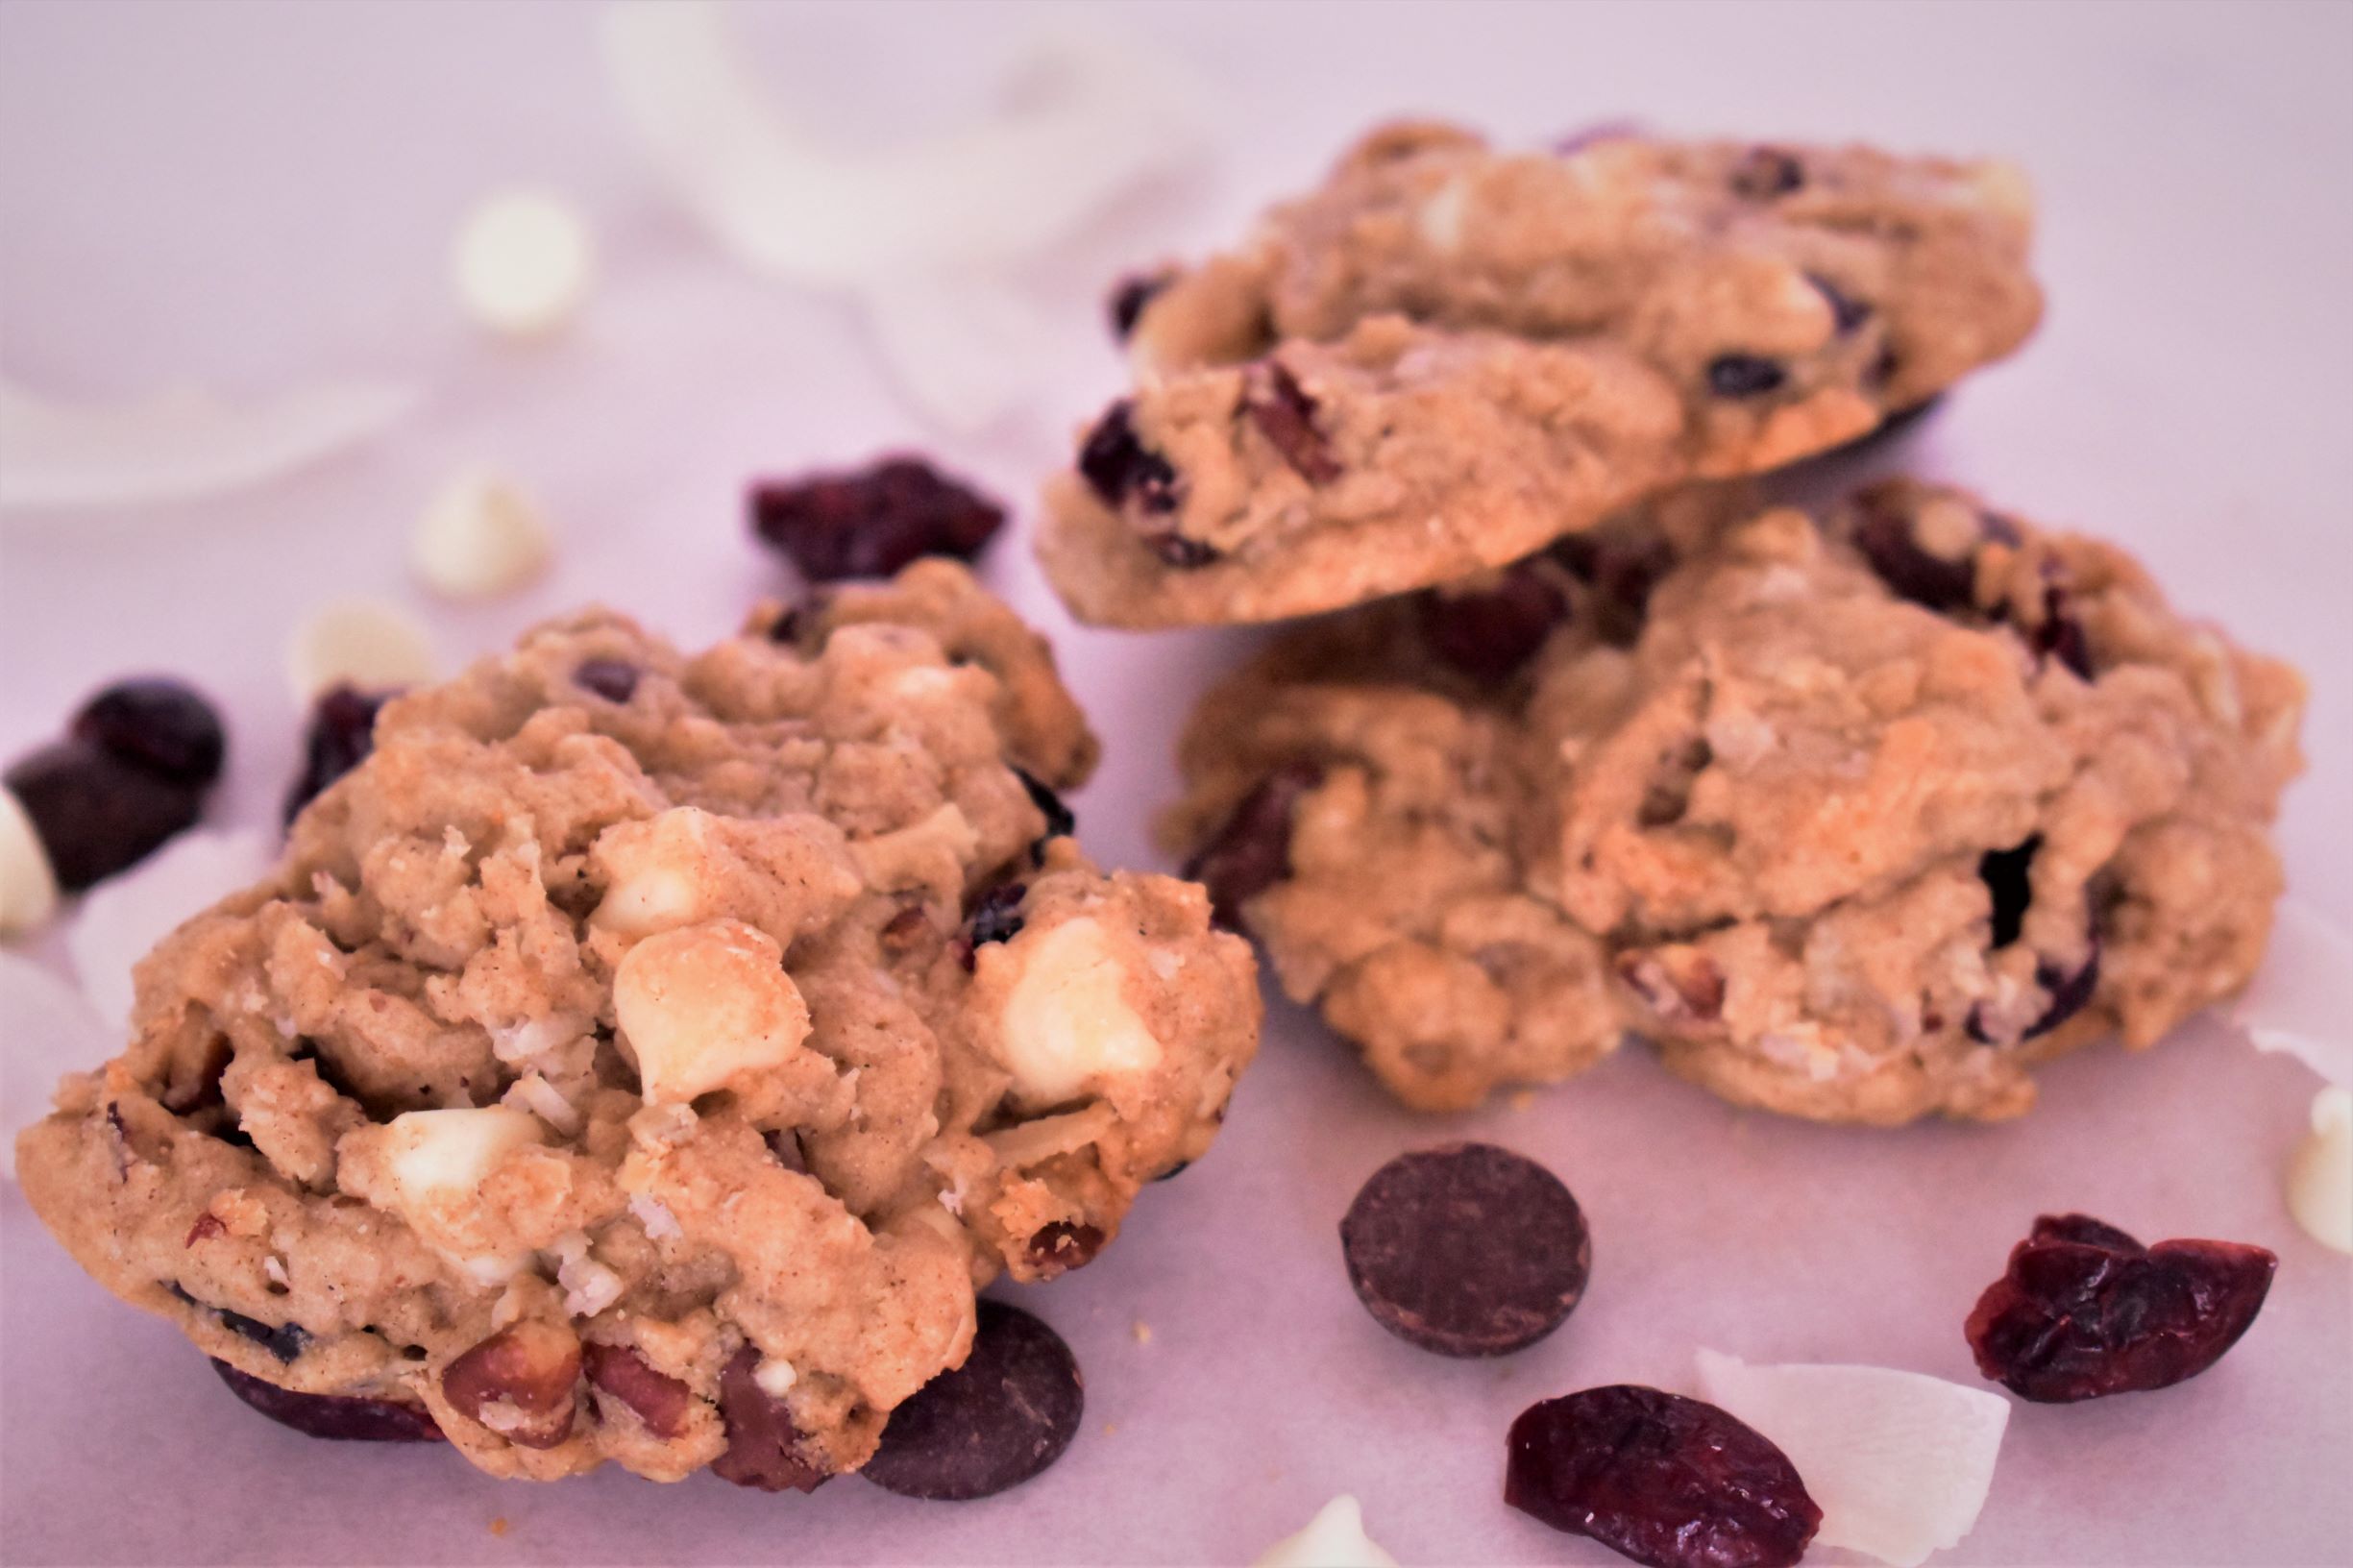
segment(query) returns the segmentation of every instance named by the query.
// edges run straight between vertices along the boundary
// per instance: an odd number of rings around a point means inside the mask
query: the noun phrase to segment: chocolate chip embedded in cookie
[[[1871,150],[1669,142],[1629,133],[1543,153],[1506,155],[1449,126],[1393,126],[1377,131],[1345,158],[1322,188],[1272,211],[1248,248],[1120,295],[1139,383],[1088,429],[1072,471],[1053,482],[1039,551],[1057,588],[1082,620],[1134,626],[1269,620],[1321,611],[1499,567],[1675,483],[1757,473],[1855,440],[2019,345],[2039,319],[2040,295],[2025,267],[2032,204],[2016,170],[1998,163],[1892,156]]]
[[[1171,837],[1265,947],[1288,993],[1316,1003],[1401,1100],[1431,1110],[1471,1105],[1498,1084],[1564,1077],[1632,1033],[1655,1043],[1675,1069],[1738,1101],[1826,1119],[1896,1122],[1932,1112],[1991,1117],[2025,1109],[2035,1063],[2113,1030],[2139,1046],[2243,984],[2261,956],[2281,877],[2267,834],[2280,792],[2296,772],[2303,687],[2295,673],[2174,613],[2139,567],[2111,546],[2039,529],[1955,490],[1895,480],[1821,518],[1699,494],[1516,567],[1562,603],[1535,649],[1502,679],[1466,668],[1451,626],[1410,598],[1364,607],[1295,631],[1204,699],[1180,748],[1189,795],[1169,820]],[[1527,641],[1515,617],[1497,617],[1499,645]],[[1650,562],[1639,574],[1600,570],[1604,556]]]
[[[132,1044],[101,1072],[68,1080],[57,1113],[23,1136],[17,1161],[32,1206],[86,1268],[128,1301],[174,1318],[266,1414],[315,1431],[394,1411],[497,1475],[553,1478],[611,1461],[662,1480],[708,1468],[746,1486],[802,1489],[866,1462],[893,1411],[971,1350],[977,1289],[1001,1273],[1036,1282],[1086,1265],[1111,1242],[1140,1188],[1205,1151],[1256,1039],[1260,1003],[1247,944],[1213,928],[1204,890],[1167,877],[1098,871],[1078,849],[1060,793],[1085,781],[1095,747],[1042,642],[953,564],[933,561],[808,605],[783,642],[764,612],[745,633],[692,657],[603,611],[553,623],[449,685],[407,692],[374,716],[371,750],[297,816],[278,872],[182,926],[143,967]]]

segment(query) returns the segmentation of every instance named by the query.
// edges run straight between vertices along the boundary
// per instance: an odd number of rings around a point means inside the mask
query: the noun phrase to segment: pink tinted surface
[[[1762,1359],[1865,1360],[1973,1381],[1959,1322],[2038,1210],[2079,1208],[2139,1232],[2259,1241],[2283,1259],[2264,1317],[2215,1372],[2176,1390],[2076,1408],[2018,1407],[1985,1516],[1951,1562],[2310,1564],[2353,1553],[2353,1267],[2292,1227],[2275,1185],[2316,1081],[2203,1020],[2143,1058],[2096,1048],[2050,1069],[2041,1109],[2014,1124],[1842,1132],[1737,1113],[1676,1083],[1636,1051],[1522,1108],[1430,1121],[1393,1110],[1309,1018],[1281,1006],[1217,1149],[1141,1203],[1121,1243],[1083,1273],[1021,1298],[1065,1332],[1088,1371],[1088,1428],[1058,1467],[1015,1494],[965,1507],[905,1503],[853,1480],[777,1500],[702,1479],[665,1489],[614,1471],[547,1488],[488,1482],[445,1452],[310,1443],[235,1406],[176,1334],[106,1299],[0,1186],[0,1554],[12,1561],[1242,1561],[1345,1489],[1403,1562],[1614,1560],[1499,1504],[1504,1429],[1533,1399],[1617,1380],[1688,1389],[1695,1344]],[[746,278],[672,210],[632,157],[597,70],[589,11],[556,6],[17,4],[0,9],[0,369],[56,393],[119,396],[188,380],[259,391],[336,374],[411,377],[429,401],[396,435],[333,465],[252,494],[119,518],[0,527],[0,752],[21,752],[102,677],[144,667],[183,672],[220,697],[236,729],[220,822],[269,821],[297,747],[279,649],[305,611],[330,596],[381,593],[425,612],[452,661],[496,646],[539,615],[600,597],[699,643],[789,582],[743,540],[737,496],[744,477],[920,442],[1020,499],[1116,379],[1108,349],[1053,349],[1047,395],[979,438],[937,439],[904,407],[843,306]],[[2024,356],[1975,380],[1886,461],[1966,479],[2022,512],[2121,537],[2188,602],[2313,671],[2312,775],[2292,794],[2280,837],[2300,895],[2353,918],[2345,523],[2341,476],[2353,311],[2344,284],[2353,8],[1335,7],[1139,8],[1125,19],[1215,84],[1226,157],[1213,184],[1136,211],[1064,266],[1066,319],[1089,318],[1115,264],[1210,245],[1383,113],[1443,110],[1524,142],[1629,113],[1668,128],[2014,154],[2038,180],[2051,316]],[[1574,1186],[1597,1231],[1593,1290],[1561,1333],[1515,1359],[1450,1364],[1384,1336],[1349,1297],[1334,1227],[1360,1179],[1400,1148],[1474,1135],[1541,1157]],[[965,112],[1041,12],[903,7],[761,11],[748,19],[767,71],[834,135],[896,135]],[[1046,625],[1110,746],[1105,772],[1076,803],[1098,856],[1154,864],[1146,818],[1169,795],[1171,718],[1246,636],[1117,637],[1070,629],[1017,544],[996,551],[993,579]],[[453,313],[441,274],[455,217],[488,185],[548,184],[592,214],[605,253],[602,285],[575,334],[531,353],[482,344]],[[404,530],[429,490],[465,461],[492,460],[538,490],[564,534],[556,572],[525,594],[464,609],[432,605],[404,575]]]

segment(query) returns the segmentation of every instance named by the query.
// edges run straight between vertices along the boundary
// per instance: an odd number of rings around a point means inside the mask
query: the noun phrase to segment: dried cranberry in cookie
[[[374,725],[380,709],[395,694],[387,692],[364,693],[344,684],[322,693],[314,702],[305,737],[303,769],[289,789],[281,815],[290,826],[298,814],[330,785],[364,761],[373,747]]]
[[[687,655],[608,611],[558,620],[447,685],[409,692],[355,732],[373,747],[294,822],[281,867],[176,931],[148,961],[125,1055],[66,1084],[59,1110],[22,1137],[18,1167],[33,1209],[84,1265],[126,1301],[170,1317],[206,1352],[273,1390],[255,1402],[319,1429],[418,1409],[469,1461],[496,1475],[551,1479],[612,1462],[663,1481],[708,1468],[746,1486],[805,1488],[868,1461],[895,1410],[973,1352],[978,1290],[999,1274],[1042,1281],[1086,1264],[1111,1243],[1141,1188],[1206,1151],[1255,1041],[1261,1004],[1247,944],[1213,928],[1206,892],[1173,878],[1097,870],[1071,838],[1059,793],[1084,782],[1096,748],[1042,642],[953,563],[924,561],[886,583],[836,587],[780,642],[766,609],[738,636]]]

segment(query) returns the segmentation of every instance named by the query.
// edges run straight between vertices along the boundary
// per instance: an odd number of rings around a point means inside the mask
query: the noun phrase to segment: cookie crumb
[[[488,1531],[493,1537],[504,1537],[511,1530],[510,1522],[503,1516],[496,1516],[489,1522]]]
[[[1135,1340],[1140,1346],[1149,1344],[1154,1336],[1150,1325],[1139,1319],[1132,1326],[1132,1334]]]

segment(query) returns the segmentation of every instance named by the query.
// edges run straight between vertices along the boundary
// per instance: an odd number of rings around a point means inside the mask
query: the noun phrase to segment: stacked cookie
[[[1626,136],[1515,157],[1443,126],[1381,130],[1345,157],[1324,189],[1274,210],[1248,248],[1130,292],[1138,388],[1100,418],[1052,492],[1041,557],[1081,618],[1126,626],[1268,620],[1323,610],[1206,698],[1180,748],[1188,792],[1167,828],[1228,919],[1260,938],[1288,993],[1315,1004],[1402,1101],[1426,1110],[1469,1106],[1499,1085],[1564,1078],[1636,1034],[1679,1072],[1737,1101],[1830,1120],[2012,1115],[2031,1103],[2033,1064],[2111,1031],[2144,1046],[2252,973],[2282,879],[2267,830],[2298,763],[2299,677],[2178,614],[2118,549],[2036,528],[1955,490],[1897,481],[1819,516],[1759,502],[1733,481],[1854,439],[2021,342],[2038,317],[2023,182],[2003,166],[1837,150],[1670,144]]]

